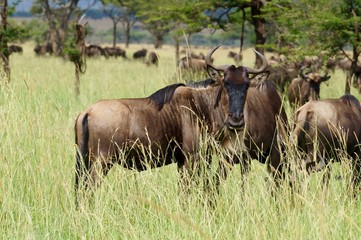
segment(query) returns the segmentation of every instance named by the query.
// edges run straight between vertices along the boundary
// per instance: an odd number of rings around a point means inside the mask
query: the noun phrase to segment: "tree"
[[[112,20],[113,26],[113,47],[116,47],[117,37],[117,26],[118,22],[122,19],[122,15],[120,10],[119,7],[113,4],[108,4],[104,3],[107,1],[102,0],[103,8],[103,12]]]
[[[68,0],[58,1],[40,0],[36,0],[33,4],[31,11],[33,14],[37,14],[43,17],[48,23],[48,32],[47,41],[51,42],[52,49],[54,54],[59,55],[63,54],[63,50],[64,44],[68,35],[68,28],[70,19],[75,17],[78,18],[79,16],[74,15],[80,15],[80,10],[77,6],[79,0]]]
[[[165,0],[160,0],[155,3],[155,1],[141,1],[137,0],[138,4],[136,6],[136,14],[138,21],[142,22],[144,26],[151,34],[154,38],[154,48],[161,48],[163,44],[163,40],[165,35],[170,32],[173,27],[170,21],[166,21],[170,18],[160,16],[165,12],[162,8],[167,7],[169,1]]]
[[[5,76],[3,77],[7,80],[4,81],[7,82],[10,80],[10,71],[9,60],[8,41],[8,24],[7,20],[8,10],[8,5],[7,0],[3,0],[1,12],[1,27],[2,27],[0,35],[0,46],[2,63]]]
[[[74,26],[74,34],[72,38],[68,39],[65,47],[64,52],[68,57],[70,61],[74,63],[75,67],[75,82],[74,86],[75,94],[76,98],[78,98],[80,94],[80,75],[85,73],[86,69],[86,55],[85,57],[86,45],[85,41],[86,33],[86,28],[87,22],[83,23],[83,19],[85,15],[83,15]]]
[[[242,49],[244,34],[244,27],[245,21],[249,21],[253,25],[256,38],[256,44],[255,49],[260,53],[264,54],[264,45],[266,42],[266,21],[262,13],[263,8],[266,1],[260,0],[228,0],[226,1],[214,1],[213,6],[213,12],[219,14],[212,14],[211,20],[217,22],[218,27],[226,30],[230,24],[241,23],[242,25],[242,30],[240,34],[240,50],[239,54],[242,58]],[[256,60],[255,65],[259,67],[262,63],[260,57],[256,54]]]
[[[351,87],[351,80],[355,72],[358,58],[361,52],[361,38],[360,34],[361,22],[361,2],[354,0],[312,0],[290,1],[281,0],[270,2],[266,8],[269,17],[272,17],[279,27],[281,37],[294,46],[291,50],[293,55],[316,55],[321,56],[321,53],[328,57],[335,56],[341,52],[346,57],[351,60],[352,64],[346,78],[345,93],[350,93]],[[353,49],[350,57],[346,50],[349,46]]]
[[[262,14],[262,10],[265,2],[261,0],[239,0],[217,1],[202,0],[198,1],[186,0],[182,1],[176,0],[149,1],[139,0],[135,0],[137,3],[134,8],[138,18],[155,37],[156,41],[154,46],[158,46],[162,39],[163,34],[173,31],[176,42],[181,33],[191,34],[200,31],[205,28],[221,29],[225,30],[235,23],[243,23],[246,21],[250,21],[254,27],[254,31],[256,36],[256,48],[259,52],[264,53],[263,45],[266,40],[266,35],[265,20]],[[256,65],[261,64],[261,60],[256,54]],[[243,30],[240,34],[241,44],[243,37]],[[127,1],[117,0],[120,2],[129,2]]]
[[[4,75],[4,82],[6,83],[10,81],[10,67],[9,62],[10,52],[8,48],[8,43],[16,40],[20,39],[26,35],[24,28],[15,24],[10,24],[8,20],[8,15],[11,15],[15,10],[15,8],[18,3],[19,2],[15,2],[12,6],[8,6],[8,0],[3,0],[1,4],[1,15],[0,38],[0,56],[2,63]]]
[[[127,6],[122,5],[123,3],[116,0],[102,0],[102,3],[104,7],[104,12],[108,17],[112,19],[113,23],[113,47],[115,47],[116,43],[116,31],[118,22],[120,22],[121,23],[124,30],[125,42],[125,46],[127,49],[129,45],[130,35],[130,31],[133,25],[135,24],[136,20],[135,15],[131,9],[130,7],[125,7]]]

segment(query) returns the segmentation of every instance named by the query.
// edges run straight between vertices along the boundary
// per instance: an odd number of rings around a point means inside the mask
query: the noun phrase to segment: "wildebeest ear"
[[[324,76],[320,79],[323,81],[327,81],[332,77],[330,76]]]
[[[268,70],[263,73],[251,76],[252,77],[249,77],[251,85],[255,86],[259,84],[265,82],[263,81],[267,80],[270,74],[270,71]]]
[[[219,80],[223,79],[223,75],[224,75],[223,71],[221,71],[217,69],[216,70],[213,66],[207,65],[207,72],[210,78],[211,78],[216,81],[221,81]]]

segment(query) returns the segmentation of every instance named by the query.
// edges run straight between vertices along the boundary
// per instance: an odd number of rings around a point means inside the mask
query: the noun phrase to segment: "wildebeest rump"
[[[158,54],[154,52],[150,52],[148,56],[148,58],[146,62],[146,64],[147,66],[154,65],[158,66],[159,58]]]
[[[119,57],[126,58],[126,51],[122,49],[119,47],[106,47],[104,48],[105,56],[108,57],[115,57],[115,58]]]
[[[347,153],[352,162],[353,175],[352,180],[354,184],[359,185],[361,178],[360,167],[361,169],[360,159],[361,153],[359,143],[359,139],[361,139],[361,107],[359,102],[353,95],[345,95],[338,99],[334,99],[313,101],[307,103],[298,109],[295,113],[295,127],[293,131],[293,138],[296,142],[296,146],[306,154],[305,159],[303,163],[308,171],[317,170],[321,169],[328,164],[331,160],[339,161],[339,154],[343,152]]]
[[[146,57],[147,53],[147,49],[143,49],[145,48],[142,49],[137,51],[133,53],[133,59],[141,59]]]
[[[85,52],[86,56],[91,57],[95,57],[106,56],[105,50],[101,46],[93,44],[89,44],[91,45],[86,46],[86,48]]]
[[[190,171],[198,158],[197,154],[200,136],[205,132],[214,135],[225,126],[235,129],[242,128],[244,124],[244,117],[243,110],[249,84],[249,74],[256,74],[263,73],[267,67],[266,59],[261,55],[264,62],[260,69],[253,69],[241,66],[237,67],[230,65],[217,67],[209,66],[217,72],[224,72],[224,77],[214,76],[217,83],[209,87],[196,89],[178,84],[165,87],[147,98],[102,100],[90,106],[78,116],[75,125],[75,139],[79,150],[77,154],[75,181],[76,197],[79,187],[84,182],[85,189],[98,184],[101,176],[105,176],[114,164],[118,163],[127,168],[141,171],[149,168],[162,166],[176,162],[181,173]],[[217,47],[208,53],[206,59],[210,59]]]
[[[13,53],[23,53],[23,48],[21,46],[15,45],[11,45],[8,47],[9,53],[9,55]]]

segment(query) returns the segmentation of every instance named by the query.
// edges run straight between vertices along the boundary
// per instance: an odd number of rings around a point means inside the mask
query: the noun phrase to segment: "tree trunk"
[[[262,54],[264,54],[264,49],[262,46],[265,44],[266,40],[266,30],[265,26],[266,24],[266,20],[262,17],[260,17],[261,13],[261,8],[262,10],[263,5],[262,1],[255,1],[255,2],[251,7],[252,21],[253,23],[256,36],[256,50]],[[262,65],[262,63],[261,58],[257,55],[256,54],[256,59],[255,66],[258,67]]]
[[[176,66],[178,66],[179,58],[180,58],[179,43],[179,38],[175,36],[173,37],[175,41],[175,60]]]
[[[76,32],[76,47],[79,53],[78,58],[74,59],[75,69],[75,94],[76,98],[78,98],[80,94],[80,74],[84,74],[86,70],[85,46],[85,29],[84,25],[78,23],[75,28]]]
[[[116,40],[117,36],[117,20],[116,22],[113,18],[113,45],[114,49],[116,47],[117,39]]]
[[[63,46],[65,42],[68,30],[69,22],[70,17],[74,17],[75,11],[77,5],[79,0],[70,0],[68,4],[62,9],[62,14],[56,13],[56,11],[52,9],[53,5],[49,4],[49,0],[45,0],[43,6],[45,10],[45,15],[49,25],[50,31],[50,41],[52,48],[53,53],[58,56],[63,54]]]
[[[10,72],[9,59],[8,42],[6,34],[8,22],[7,24],[7,9],[8,5],[7,0],[3,0],[1,15],[1,18],[2,32],[0,36],[0,46],[1,56],[4,73],[4,82],[6,83],[10,82]]]
[[[129,47],[130,33],[131,26],[130,22],[127,21],[125,25],[124,33],[125,37],[125,48],[128,48]]]
[[[352,78],[356,71],[358,59],[360,53],[358,50],[357,45],[353,45],[353,52],[351,66],[349,71],[347,74],[345,90],[345,94],[350,94],[351,92],[351,86]],[[360,32],[358,20],[358,16],[357,16],[355,11],[353,7],[353,5],[351,5],[352,9],[351,10],[352,15],[353,15],[355,20],[354,25],[354,31],[356,36],[356,42],[359,43],[361,42],[361,39],[359,34]]]
[[[156,35],[155,37],[155,41],[154,45],[155,49],[158,49],[162,47],[163,43],[163,36],[159,35]]]

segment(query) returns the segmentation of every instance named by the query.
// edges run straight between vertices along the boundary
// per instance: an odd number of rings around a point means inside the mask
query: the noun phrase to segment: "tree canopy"
[[[289,54],[295,56],[314,55],[327,57],[334,56],[341,53],[352,61],[351,68],[347,78],[345,90],[346,94],[350,92],[350,84],[353,73],[354,74],[358,58],[361,52],[361,1],[351,0],[303,0],[297,1],[275,0],[268,3],[265,8],[265,12],[266,18],[273,22],[277,27],[280,37],[286,44],[290,44],[293,48],[288,48]],[[347,53],[347,50],[351,50],[352,54]]]

